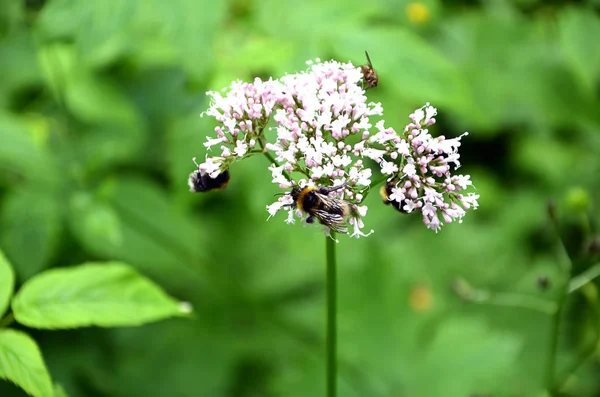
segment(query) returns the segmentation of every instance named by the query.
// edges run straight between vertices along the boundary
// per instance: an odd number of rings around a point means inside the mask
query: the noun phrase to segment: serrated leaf
[[[61,234],[62,207],[58,200],[51,192],[31,189],[14,191],[6,197],[0,216],[0,243],[14,264],[14,269],[20,280],[24,280],[34,275],[47,266],[53,255]]]
[[[51,379],[42,357],[41,353],[37,344],[30,336],[22,332],[10,329],[0,330],[0,378],[8,380],[19,386],[29,394],[35,397],[53,397],[53,392]]]
[[[10,298],[12,295],[14,287],[14,273],[12,268],[10,264],[1,250],[0,251],[0,320],[5,312],[5,311],[9,304]]]
[[[53,269],[36,276],[25,283],[13,299],[12,308],[17,321],[29,327],[45,329],[74,328],[94,325],[103,327],[124,326],[134,326],[184,314],[187,308],[167,295],[161,288],[126,264],[117,262],[89,263],[72,268]]]

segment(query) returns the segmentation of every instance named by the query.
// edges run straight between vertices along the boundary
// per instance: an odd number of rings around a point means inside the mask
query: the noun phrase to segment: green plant
[[[14,276],[11,265],[0,250],[0,315],[4,315],[0,321],[0,377],[14,383],[34,397],[48,397],[66,395],[58,386],[54,386],[36,341],[24,331],[7,327],[14,322],[29,328],[48,330],[70,329],[93,326],[104,327],[116,327],[137,326],[171,317],[187,315],[192,311],[189,304],[176,301],[164,293],[159,287],[126,264],[118,262],[105,262],[89,263],[67,268],[57,268],[43,272],[29,280],[13,296]]]

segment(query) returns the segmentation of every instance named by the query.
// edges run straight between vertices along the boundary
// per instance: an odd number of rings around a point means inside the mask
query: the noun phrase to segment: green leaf
[[[24,284],[13,300],[12,307],[16,320],[28,327],[46,329],[73,328],[96,325],[105,327],[118,326],[134,326],[188,313],[189,305],[180,303],[171,298],[159,287],[126,264],[117,262],[89,263],[73,268],[52,269],[36,276]]]
[[[179,56],[180,62],[186,71],[192,75],[204,77],[211,64],[207,61],[207,50],[211,48],[214,38],[218,36],[219,26],[227,15],[227,2],[207,0],[180,0],[168,3],[160,0],[154,0],[148,2],[144,2],[160,27],[161,35],[170,42]]]
[[[54,254],[61,235],[62,206],[56,197],[50,192],[34,189],[21,189],[10,193],[5,199],[0,216],[0,243],[13,263],[15,272],[21,281],[29,278],[46,267]]]
[[[30,336],[20,331],[6,329],[0,331],[0,378],[8,380],[14,383],[23,389],[29,394],[35,397],[53,397],[53,392],[51,379],[37,344]]]
[[[146,142],[144,134],[144,130],[134,123],[121,123],[117,124],[105,123],[104,124],[92,127],[83,134],[79,142],[78,149],[82,157],[85,161],[86,169],[91,172],[95,173],[118,166],[130,164],[135,160]]]
[[[91,75],[84,72],[72,75],[69,75],[65,93],[65,100],[67,105],[72,112],[82,120],[91,123],[100,123],[105,122],[123,123],[127,125],[136,125],[139,121],[139,117],[133,105],[128,97],[123,93],[121,89],[114,84],[109,79],[104,79],[97,75]]]
[[[199,274],[199,264],[203,248],[202,231],[193,221],[178,210],[159,187],[149,181],[139,178],[123,177],[117,180],[113,179],[106,180],[101,188],[106,198],[105,202],[95,199],[82,207],[85,211],[72,211],[69,216],[72,229],[76,238],[84,247],[100,257],[120,260],[129,263],[165,283],[171,281],[179,284],[189,282],[196,285],[204,279]],[[187,171],[181,178],[181,184],[187,184]],[[172,277],[174,269],[182,276],[176,279]],[[99,235],[107,244],[99,243],[96,239]],[[108,222],[108,226],[101,223]]]
[[[54,389],[54,397],[68,397],[68,395],[62,386],[63,385],[58,384],[55,384]]]
[[[0,88],[0,108],[7,108],[14,104],[14,98],[9,97],[16,91],[25,88],[29,85],[41,82],[41,76],[37,62],[35,48],[29,32],[21,30],[18,34],[14,34],[7,37],[3,37],[0,46],[0,70],[2,70],[2,84]],[[0,8],[8,6],[0,1]],[[15,2],[9,2],[15,5],[19,4]],[[2,11],[6,11],[5,7]]]
[[[581,83],[581,86],[588,90],[590,94],[594,94],[595,84],[600,76],[600,55],[597,38],[600,37],[600,20],[596,14],[587,10],[583,9],[567,8],[559,17],[560,43],[566,61]]]
[[[31,119],[17,117],[8,113],[0,112],[0,171],[6,168],[10,177],[14,173],[20,174],[39,185],[48,186],[53,186],[57,184],[58,176],[55,162],[43,148],[49,133],[48,126],[45,119],[35,121]],[[0,180],[7,176],[0,175]],[[41,168],[45,172],[40,172]]]
[[[78,239],[94,252],[105,252],[108,258],[113,252],[123,245],[123,241],[120,222],[119,218],[111,206],[86,192],[77,192],[71,197],[69,205],[70,223],[73,231]]]
[[[267,0],[256,4],[256,24],[261,27],[260,30],[269,32],[274,37],[297,40],[299,44],[311,42],[315,43],[321,41],[325,38],[330,39],[329,34],[340,32],[347,32],[355,27],[363,24],[371,18],[382,12],[378,2],[371,2],[368,7],[364,7],[364,2],[360,0],[350,0],[343,2],[324,2],[316,0],[304,1],[302,7],[297,7],[297,3],[292,0]]]
[[[49,39],[69,36],[77,43],[78,51],[86,62],[95,66],[103,65],[111,61],[126,49],[128,43],[125,28],[134,16],[137,8],[137,1],[133,0],[125,2],[118,0],[108,0],[100,2],[86,2],[70,0],[57,0],[49,3],[42,9],[39,16],[36,20],[37,28],[41,36]]]
[[[10,298],[12,295],[14,287],[14,273],[10,264],[6,258],[0,249],[0,320],[4,314],[7,307],[8,307]]]

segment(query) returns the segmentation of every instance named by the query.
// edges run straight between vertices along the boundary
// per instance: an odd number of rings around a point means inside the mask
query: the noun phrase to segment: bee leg
[[[346,182],[345,182],[340,185],[328,187],[320,187],[319,189],[319,193],[324,194],[328,194],[332,192],[343,188],[346,186]]]
[[[312,216],[308,216],[306,219],[306,223],[311,224],[315,223],[314,222],[314,217]]]

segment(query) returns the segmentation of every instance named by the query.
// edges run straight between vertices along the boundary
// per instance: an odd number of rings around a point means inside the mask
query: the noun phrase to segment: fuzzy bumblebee
[[[308,223],[314,223],[315,217],[322,224],[326,226],[332,231],[344,234],[348,233],[347,222],[349,218],[359,218],[360,216],[357,206],[345,200],[332,197],[330,197],[330,193],[343,188],[345,184],[332,187],[307,186],[302,188],[297,187],[293,188],[289,194],[294,201],[289,207],[300,209],[304,213],[309,214],[305,221]]]
[[[198,169],[190,174],[188,182],[191,192],[207,192],[213,190],[221,190],[227,187],[230,179],[230,174],[228,170],[226,170],[221,173],[214,178],[211,178],[208,174],[200,172]]]
[[[410,213],[402,208],[406,205],[405,200],[401,200],[401,202],[394,200],[390,200],[391,194],[392,196],[393,190],[396,186],[396,181],[392,180],[393,181],[389,181],[380,188],[380,194],[384,204],[387,205],[391,205],[398,211],[404,214]]]

